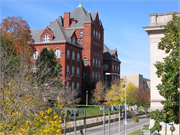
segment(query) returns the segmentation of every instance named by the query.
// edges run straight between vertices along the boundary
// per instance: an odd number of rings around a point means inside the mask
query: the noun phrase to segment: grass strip
[[[141,129],[138,130],[133,132],[127,135],[139,135],[141,133]],[[149,130],[149,126],[147,126],[142,129],[144,130]]]

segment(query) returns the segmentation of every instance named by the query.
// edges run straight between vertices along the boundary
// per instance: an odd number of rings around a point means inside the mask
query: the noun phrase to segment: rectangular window
[[[80,70],[78,66],[77,71],[77,77],[80,77]]]
[[[87,77],[87,72],[85,71],[83,71],[83,78],[86,79]]]
[[[67,67],[67,75],[70,75],[70,68],[68,64]]]

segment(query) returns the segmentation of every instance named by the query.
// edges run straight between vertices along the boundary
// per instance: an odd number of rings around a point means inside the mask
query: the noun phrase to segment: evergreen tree
[[[36,69],[37,69],[35,74],[37,78],[37,84],[39,85],[44,84],[46,84],[50,87],[58,87],[58,88],[62,87],[62,80],[60,78],[61,74],[61,70],[62,66],[59,63],[61,62],[58,60],[56,60],[56,57],[52,49],[48,50],[47,48],[43,48],[43,49],[41,53],[36,62]]]
[[[150,118],[155,120],[155,124],[151,130],[153,132],[156,130],[161,129],[160,121],[161,122],[169,123],[173,122],[176,124],[180,123],[179,122],[179,95],[178,91],[179,83],[179,63],[180,57],[179,53],[180,53],[179,47],[180,27],[180,17],[176,16],[174,12],[171,22],[170,20],[165,27],[166,31],[165,35],[162,39],[161,37],[161,41],[158,45],[158,49],[160,49],[166,51],[164,52],[169,54],[168,56],[164,58],[164,62],[156,62],[155,67],[157,68],[157,72],[156,73],[158,77],[161,77],[161,84],[157,85],[157,89],[159,90],[160,95],[164,97],[166,99],[165,100],[161,102],[163,106],[163,109],[150,112],[148,115]]]

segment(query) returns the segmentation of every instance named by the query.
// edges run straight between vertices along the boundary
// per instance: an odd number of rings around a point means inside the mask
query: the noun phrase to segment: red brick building
[[[35,42],[34,42],[33,46],[34,46],[36,50],[33,54],[33,59],[36,60],[38,56],[41,52],[44,47],[53,49],[56,55],[57,59],[60,59],[60,63],[62,66],[62,73],[63,77],[72,75],[72,79],[64,84],[73,89],[77,89],[80,92],[82,92],[83,88],[86,84],[86,83],[95,82],[99,80],[106,81],[110,82],[119,78],[118,74],[107,77],[105,76],[105,72],[115,73],[120,74],[120,61],[117,55],[117,50],[111,50],[107,48],[104,44],[104,29],[101,21],[99,18],[98,12],[92,13],[88,12],[83,8],[81,4],[71,13],[69,12],[65,12],[63,17],[60,15],[54,22],[50,22],[49,26],[44,29],[32,30],[31,33]]]

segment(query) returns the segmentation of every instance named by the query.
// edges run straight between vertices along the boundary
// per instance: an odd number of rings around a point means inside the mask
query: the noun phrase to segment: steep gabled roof
[[[39,29],[35,30],[31,30],[31,34],[33,39],[34,39],[35,42],[40,42],[40,35],[43,33],[44,29]]]
[[[70,15],[70,19],[74,19],[78,21],[77,22],[76,24],[70,24],[70,27],[69,28],[71,29],[79,27],[83,27],[83,23],[87,15],[86,16],[87,11],[81,6],[78,6]]]
[[[114,60],[118,62],[122,62],[117,58],[117,60],[114,56],[115,52],[118,53],[116,51],[118,50],[111,50],[105,45],[104,44],[103,55],[103,60]]]
[[[91,13],[91,15],[94,22],[96,14],[96,13]]]
[[[84,48],[79,44],[74,44],[71,42],[71,38],[70,38],[73,32],[74,32],[73,30],[67,31],[65,29],[59,22],[60,21],[56,20],[54,22],[50,24],[47,28],[48,28],[48,31],[49,29],[54,36],[53,39],[52,43],[53,42],[67,42],[72,44],[73,45],[77,46],[81,48]],[[38,30],[31,30],[31,35],[32,35],[35,42],[35,44],[40,42],[40,36],[44,31],[46,29],[42,29]]]
[[[63,24],[63,20],[61,15],[59,15],[58,20],[58,21],[62,26]]]
[[[93,21],[90,13],[87,13],[87,15],[84,21],[84,23],[88,23],[86,22],[90,23],[89,22],[93,23]]]

